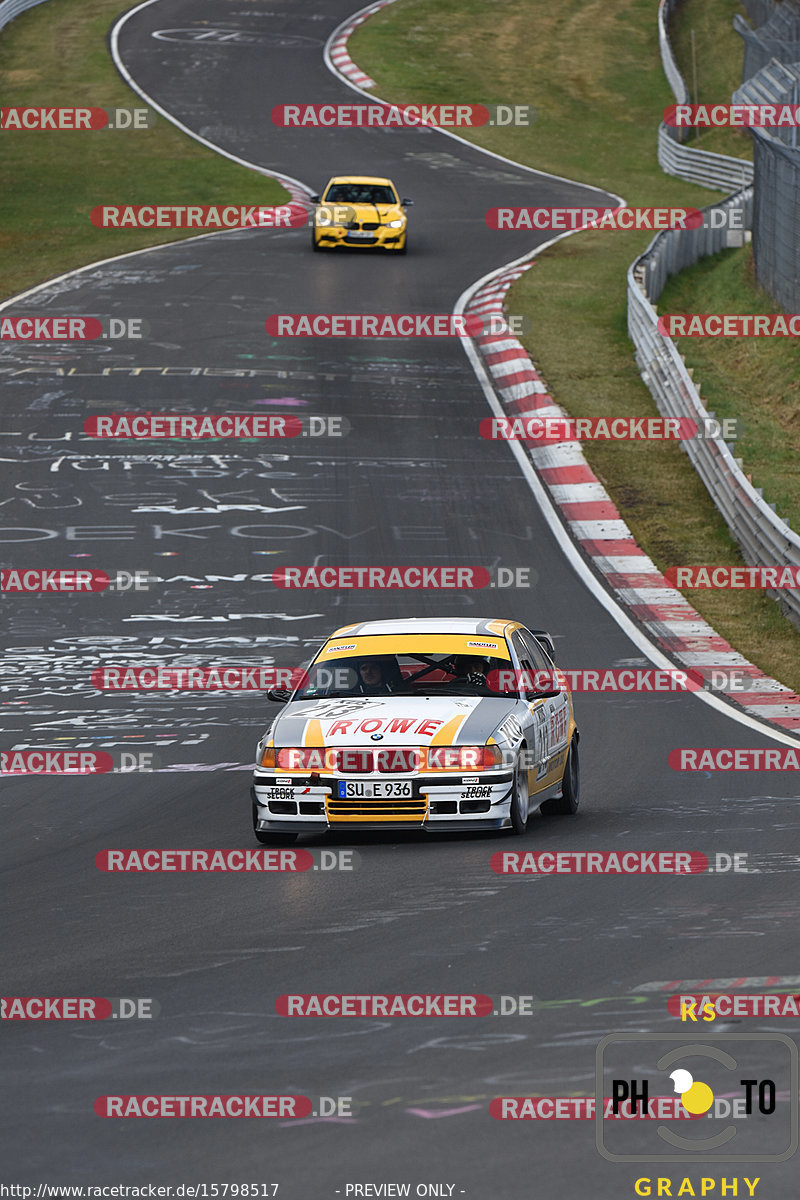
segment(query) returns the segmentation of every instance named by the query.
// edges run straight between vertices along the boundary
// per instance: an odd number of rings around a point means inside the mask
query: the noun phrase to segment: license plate
[[[375,237],[374,233],[370,231],[349,231],[347,236],[352,239],[371,239]]]
[[[412,781],[373,782],[361,781],[338,782],[337,793],[338,797],[346,799],[412,798]]]

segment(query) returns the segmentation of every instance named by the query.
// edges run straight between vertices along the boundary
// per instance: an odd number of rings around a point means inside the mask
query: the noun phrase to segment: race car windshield
[[[399,652],[393,655],[327,657],[325,661],[314,663],[294,698],[299,699],[369,696],[493,696],[517,696],[518,681],[509,660],[472,654]]]
[[[384,185],[344,184],[330,186],[324,198],[325,203],[346,204],[398,204],[397,197],[392,188]]]

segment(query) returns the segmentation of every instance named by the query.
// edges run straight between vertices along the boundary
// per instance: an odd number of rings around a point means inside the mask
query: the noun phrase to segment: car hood
[[[347,206],[353,210],[353,219],[360,223],[378,220],[384,224],[392,220],[405,217],[405,213],[401,206],[392,204],[380,204],[376,206],[369,204],[355,204]]]
[[[274,746],[368,746],[484,744],[500,722],[515,709],[514,699],[487,697],[354,697],[340,699],[302,700],[289,703],[272,726]]]

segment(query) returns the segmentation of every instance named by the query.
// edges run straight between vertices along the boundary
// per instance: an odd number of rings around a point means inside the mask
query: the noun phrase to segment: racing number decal
[[[534,750],[535,762],[537,770],[548,757],[548,734],[547,715],[544,706],[540,704],[533,712],[535,745]]]
[[[552,749],[560,747],[567,741],[569,718],[569,706],[565,696],[560,706],[551,710],[549,716],[549,744]]]
[[[559,697],[547,700],[532,711],[533,721],[534,742],[535,776],[537,784],[546,777],[559,765],[568,738],[569,726],[569,703],[565,694]]]
[[[313,700],[308,703],[306,707],[297,710],[291,715],[302,717],[311,717],[324,719],[345,717],[362,711],[367,705],[364,698],[359,697],[351,699],[341,699],[335,698],[327,701]]]

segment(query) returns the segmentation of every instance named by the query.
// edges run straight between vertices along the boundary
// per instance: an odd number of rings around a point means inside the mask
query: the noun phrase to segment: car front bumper
[[[354,237],[352,233],[361,231],[352,231],[340,226],[315,226],[314,237],[317,245],[324,248],[340,248],[345,247],[357,249],[397,249],[404,243],[406,235],[406,227],[392,229],[387,226],[381,226],[375,231],[362,231],[368,233],[368,237]]]
[[[282,832],[377,828],[445,830],[452,827],[482,829],[507,827],[510,823],[509,812],[513,778],[512,771],[483,772],[479,783],[464,783],[461,777],[412,777],[410,796],[396,799],[346,798],[338,796],[339,783],[362,783],[387,782],[386,777],[381,780],[349,776],[292,778],[290,783],[285,782],[285,776],[256,772],[251,792],[258,831]]]

